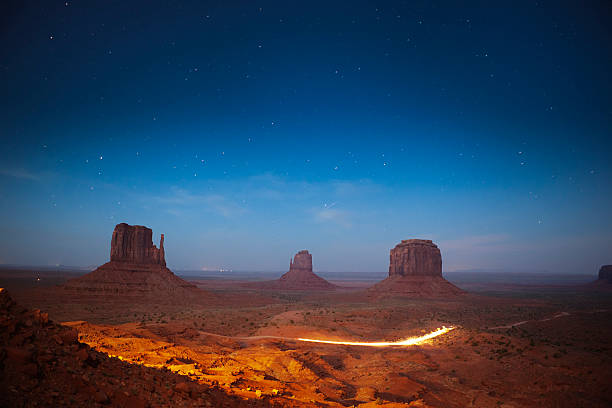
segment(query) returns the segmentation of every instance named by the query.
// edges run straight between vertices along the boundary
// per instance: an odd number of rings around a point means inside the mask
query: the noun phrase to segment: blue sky
[[[285,270],[290,257],[301,248],[311,250],[315,269],[330,271],[382,271],[388,268],[388,250],[403,238],[429,238],[441,246],[445,271],[465,269],[542,270],[567,273],[594,273],[602,263],[612,263],[611,83],[610,14],[602,1],[586,8],[572,2],[502,2],[494,7],[470,1],[460,7],[448,2],[314,2],[295,7],[276,2],[226,4],[222,2],[91,2],[87,4],[51,1],[7,4],[0,39],[0,82],[2,88],[0,172],[1,264],[94,265],[107,261],[112,228],[119,222],[146,225],[166,235],[167,261],[175,269],[228,268],[244,270]]]

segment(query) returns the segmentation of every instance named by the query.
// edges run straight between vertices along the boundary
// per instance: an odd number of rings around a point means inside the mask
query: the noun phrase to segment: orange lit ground
[[[81,340],[98,350],[134,363],[167,368],[207,384],[218,383],[228,394],[269,400],[283,406],[436,407],[603,407],[612,405],[612,388],[609,381],[612,363],[612,299],[606,295],[593,295],[587,292],[552,294],[527,298],[469,296],[447,300],[392,300],[369,302],[354,292],[319,295],[304,293],[257,294],[226,288],[219,295],[232,297],[232,303],[190,307],[173,304],[129,304],[54,300],[53,296],[37,297],[22,291],[20,301],[49,311],[52,317],[78,329]],[[417,346],[379,348],[309,343],[260,336],[298,337],[358,341],[396,340],[410,336],[417,336],[449,323],[457,329]],[[513,328],[491,329],[521,321],[529,322]],[[270,298],[269,302],[253,304],[249,297]],[[570,314],[547,320],[561,312]]]

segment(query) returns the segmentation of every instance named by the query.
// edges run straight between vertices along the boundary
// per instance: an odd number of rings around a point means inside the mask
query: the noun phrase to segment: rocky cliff
[[[403,240],[390,251],[389,276],[442,276],[442,262],[440,250],[431,240],[411,239],[407,240]]]
[[[142,226],[132,226],[125,223],[119,223],[114,229],[111,241],[110,261],[119,262],[128,262],[140,264],[156,264],[166,266],[164,248],[164,234],[161,235],[160,244],[160,249],[153,244],[152,237],[152,229]]]
[[[599,271],[599,280],[604,281],[602,280],[607,280],[607,281],[612,283],[612,265],[602,265]]]
[[[393,248],[390,252],[389,277],[370,288],[369,292],[373,297],[396,296],[425,297],[450,296],[463,293],[463,291],[452,284],[442,277],[442,260],[440,250],[431,240],[410,239],[403,240]]]
[[[312,255],[306,250],[300,250],[294,257],[294,258],[290,260],[290,268],[289,272],[299,273],[301,271],[308,273],[309,272],[313,272],[312,263]]]

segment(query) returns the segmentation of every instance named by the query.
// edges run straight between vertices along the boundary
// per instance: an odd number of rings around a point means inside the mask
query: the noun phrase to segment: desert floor
[[[476,281],[464,282],[465,295],[447,299],[373,298],[364,291],[367,281],[346,279],[334,282],[346,288],[333,292],[276,292],[250,289],[237,280],[186,278],[206,290],[200,303],[190,304],[177,299],[140,299],[116,297],[68,296],[54,287],[74,275],[64,272],[3,270],[0,274],[0,281],[22,305],[48,312],[52,320],[77,328],[80,340],[97,350],[130,363],[167,369],[241,398],[264,400],[278,406],[448,407],[612,407],[612,291],[597,286],[580,284],[549,285],[535,284],[524,285]],[[443,326],[453,326],[454,330],[415,346],[370,347],[311,343],[295,340],[301,338],[347,341],[393,341],[424,334]]]

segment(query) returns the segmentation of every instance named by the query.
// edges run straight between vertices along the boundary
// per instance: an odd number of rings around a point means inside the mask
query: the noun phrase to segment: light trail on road
[[[397,341],[391,342],[362,342],[340,341],[329,340],[313,339],[301,338],[295,339],[300,341],[307,342],[330,344],[340,345],[361,346],[378,347],[401,346],[409,346],[418,345],[426,341],[447,333],[454,329],[454,327],[448,327],[444,326],[422,336],[412,337]]]

